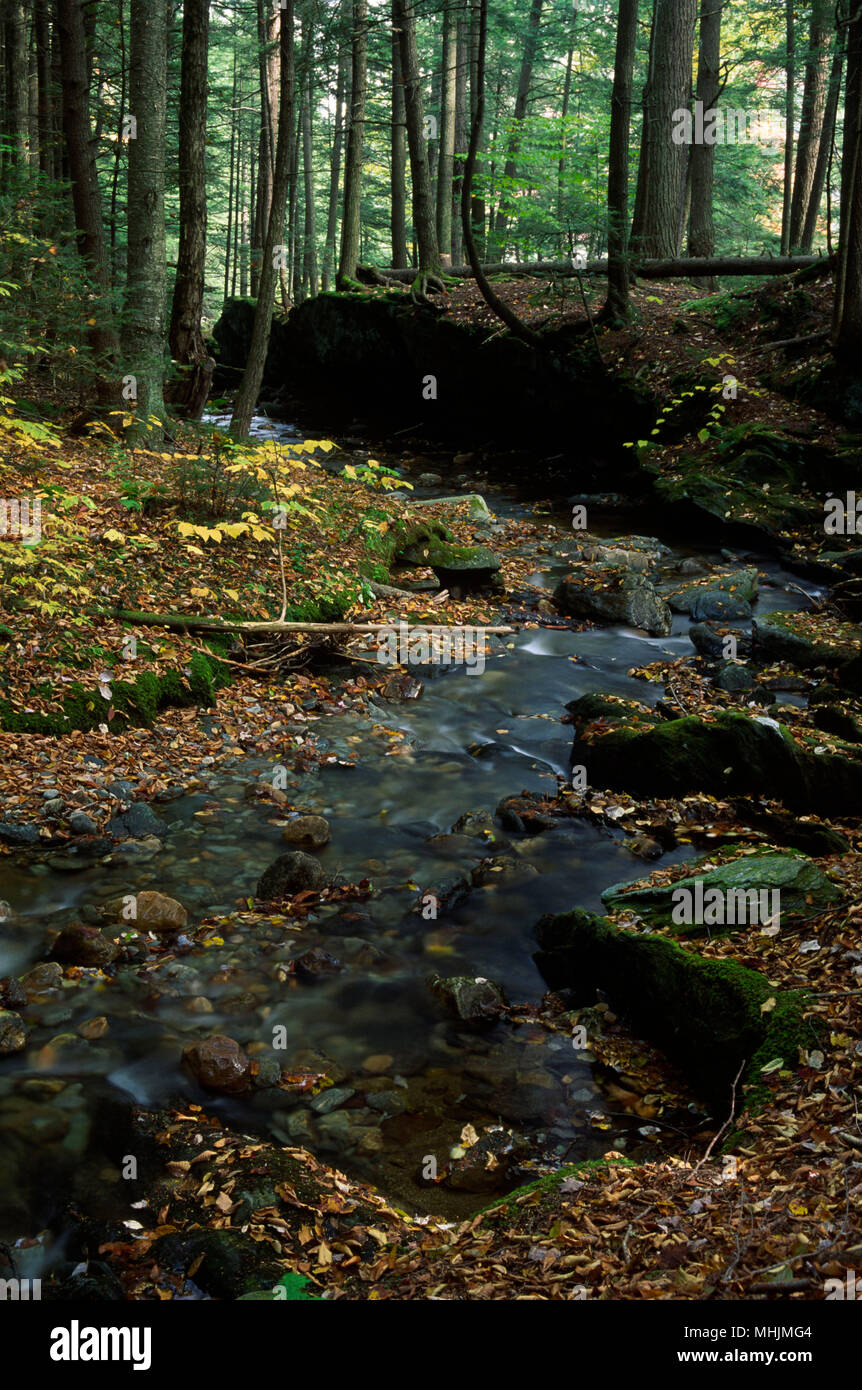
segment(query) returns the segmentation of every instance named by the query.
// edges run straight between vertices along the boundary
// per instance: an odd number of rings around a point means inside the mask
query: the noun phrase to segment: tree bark
[[[463,242],[460,213],[463,176],[463,161],[467,152],[469,137],[467,123],[467,81],[469,64],[468,47],[468,29],[466,9],[466,0],[458,0],[456,22],[456,68],[455,91],[454,160],[452,200],[452,235],[451,258],[453,262],[461,261],[463,254]]]
[[[206,349],[201,326],[205,280],[207,237],[206,150],[207,112],[207,85],[210,0],[184,0],[181,72],[179,163],[180,223],[177,274],[174,289],[169,338],[172,357],[181,369],[182,376],[170,396],[190,418],[200,419],[208,396],[215,364]]]
[[[429,275],[440,276],[440,260],[424,129],[424,118],[413,0],[394,0],[394,9],[400,48],[401,66],[405,92],[405,105],[413,200],[413,221],[418,247],[420,273],[417,282],[417,294],[423,298]]]
[[[392,265],[398,267],[408,267],[409,261],[406,234],[406,120],[405,94],[401,67],[400,48],[395,19],[395,0],[392,0],[392,19],[393,23],[391,39],[392,85],[391,178],[391,198],[390,219],[392,254]]]
[[[628,213],[630,129],[634,62],[637,34],[638,0],[619,0],[611,111],[608,186],[608,293],[602,316],[615,323],[625,323],[629,317]]]
[[[514,125],[509,139],[506,163],[504,169],[504,181],[510,181],[515,179],[517,171],[517,156],[520,140],[520,129],[526,115],[533,69],[538,45],[539,29],[543,0],[531,0],[531,7],[527,26],[513,117]],[[507,231],[511,202],[504,182],[489,243],[489,257],[493,259],[502,258],[506,248]]]
[[[827,95],[827,81],[829,69],[829,44],[834,10],[832,0],[812,0],[808,55],[806,60],[804,86],[789,223],[789,252],[805,251],[804,228],[814,182],[818,152],[823,132]]]
[[[357,264],[359,259],[362,163],[366,101],[367,69],[367,0],[353,0],[352,15],[351,107],[346,146],[340,259],[336,283],[339,290],[351,288],[356,281]]]
[[[53,173],[53,135],[51,73],[51,46],[49,0],[34,0],[34,31],[36,58],[39,168],[41,173],[50,178]]]
[[[130,0],[130,112],[136,121],[136,137],[130,140],[128,168],[128,264],[124,343],[127,372],[136,378],[137,420],[130,433],[135,441],[159,442],[162,425],[147,426],[152,419],[164,423],[165,307],[166,290],[165,159],[168,0]]]
[[[346,117],[345,94],[347,49],[343,42],[339,41],[336,83],[333,137],[331,155],[328,210],[322,273],[322,288],[325,293],[334,274],[340,174],[344,125]]]
[[[794,159],[795,123],[795,88],[796,72],[795,49],[795,0],[785,0],[786,59],[784,182],[781,241],[781,252],[783,256],[790,252],[790,220]]]
[[[248,360],[237,396],[230,428],[233,438],[243,439],[247,437],[260,390],[269,343],[279,266],[283,264],[286,249],[282,243],[293,137],[295,92],[294,87],[294,15],[293,0],[288,0],[281,14],[280,50],[280,102],[273,197]]]
[[[638,188],[632,236],[632,248],[639,257],[673,257],[677,250],[686,163],[686,147],[673,141],[674,113],[689,107],[694,39],[698,0],[655,0],[654,23],[650,72],[644,91],[644,120]]]
[[[715,161],[715,145],[704,142],[693,145],[690,154],[691,203],[688,228],[688,252],[690,257],[712,257],[715,252],[714,212],[713,205]],[[715,108],[721,89],[719,73],[723,0],[701,0],[699,52],[696,93],[696,101],[702,105],[704,117]],[[697,281],[702,288],[714,291],[715,285],[714,277]]]
[[[440,255],[452,262],[452,198],[454,174],[457,52],[457,29],[456,0],[448,0],[443,13],[442,62],[439,147],[438,162],[436,224]]]
[[[844,131],[841,190],[841,215],[833,324],[834,353],[839,362],[857,375],[862,353],[862,3],[854,0],[853,11],[847,29],[847,76],[845,94]]]
[[[70,176],[78,248],[91,276],[96,298],[90,317],[94,319],[89,338],[98,366],[104,374],[99,389],[100,400],[105,404],[119,400],[119,389],[109,381],[119,350],[110,297],[111,286],[102,215],[102,207],[89,114],[89,84],[82,0],[56,0],[55,20],[61,58],[63,126]]]
[[[844,58],[843,46],[839,40],[836,44],[830,76],[826,107],[814,175],[799,249],[804,255],[812,252],[826,177],[831,158],[840,96]]]

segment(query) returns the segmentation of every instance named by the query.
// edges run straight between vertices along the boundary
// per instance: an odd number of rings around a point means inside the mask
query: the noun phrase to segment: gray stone
[[[332,1087],[323,1091],[312,1099],[310,1105],[315,1114],[319,1116],[327,1115],[336,1110],[355,1095],[355,1090],[349,1087]]]
[[[326,877],[323,869],[316,859],[300,851],[293,851],[279,856],[260,878],[256,891],[256,897],[265,901],[274,901],[308,890],[315,891],[323,886]]]
[[[167,825],[152,809],[147,803],[138,802],[121,814],[110,819],[107,829],[115,838],[141,838],[152,835],[161,837],[167,830]]]

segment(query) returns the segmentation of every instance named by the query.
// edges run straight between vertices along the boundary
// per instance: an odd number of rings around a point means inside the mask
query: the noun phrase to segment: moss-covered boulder
[[[816,613],[801,611],[777,611],[765,615],[756,622],[753,631],[753,648],[756,659],[763,663],[786,661],[802,668],[822,666],[835,667],[858,656],[862,647],[862,629],[854,624],[834,622]]]
[[[601,622],[620,623],[643,629],[655,636],[667,635],[671,632],[672,616],[668,606],[645,575],[624,566],[610,565],[602,567],[586,566],[567,575],[559,584],[554,593],[554,600],[561,612],[567,615]]]
[[[700,1095],[726,1106],[734,1079],[744,1063],[743,1084],[755,1088],[762,1080],[762,1069],[779,1059],[787,1069],[796,1066],[801,1047],[814,1045],[813,1031],[803,1022],[803,996],[777,990],[760,974],[729,960],[709,960],[664,938],[627,932],[588,912],[576,910],[567,914],[542,918],[534,932],[541,948],[533,958],[551,989],[571,989],[582,1004],[592,1003],[599,988],[639,1033],[657,1045],[683,1069]]]
[[[646,797],[669,797],[697,790],[717,797],[732,794],[765,797],[783,802],[787,807],[828,815],[858,815],[862,799],[862,760],[836,754],[808,752],[799,747],[785,727],[770,718],[722,710],[709,720],[692,715],[640,729],[628,723],[577,726],[571,763],[584,766],[592,785]]]
[[[690,936],[757,922],[764,924],[778,911],[777,925],[787,917],[807,917],[825,909],[841,897],[839,888],[808,858],[788,854],[772,853],[745,855],[710,871],[653,887],[633,888],[628,884],[613,885],[602,893],[602,900],[612,912],[630,910],[654,926],[669,927],[675,934]]]
[[[758,593],[758,571],[753,567],[722,574],[712,574],[697,582],[674,589],[665,596],[672,612],[688,613],[697,621],[729,621],[751,617],[751,604],[756,600]]]

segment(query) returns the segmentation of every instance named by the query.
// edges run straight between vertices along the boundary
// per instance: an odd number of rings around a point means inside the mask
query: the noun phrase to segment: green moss
[[[591,1004],[597,988],[603,990],[614,1005],[643,1035],[665,1051],[686,1072],[698,1093],[726,1105],[731,1085],[742,1065],[744,1086],[754,1087],[756,1096],[763,1082],[761,1068],[779,1056],[787,1068],[795,1067],[800,1047],[813,1045],[814,1031],[803,1021],[804,995],[776,990],[761,974],[730,960],[709,960],[664,938],[621,931],[592,913],[576,910],[569,914],[543,919],[536,931],[542,948],[534,958],[551,988],[572,988]]]
[[[493,1213],[510,1218],[518,1200],[529,1195],[555,1191],[564,1179],[604,1168],[623,1167],[633,1166],[633,1160],[622,1157],[614,1160],[601,1159],[595,1160],[585,1160],[572,1165],[565,1166],[532,1182],[515,1189],[501,1198],[496,1198],[480,1211]]]
[[[186,673],[170,670],[159,676],[151,672],[144,672],[133,681],[117,681],[112,686],[112,706],[122,718],[120,726],[151,726],[161,708],[191,706],[212,707],[218,689],[230,682],[228,668],[214,657],[195,652]],[[75,730],[85,732],[105,721],[108,704],[97,691],[89,690],[79,682],[73,682],[68,688],[60,708],[43,712],[19,710],[8,701],[0,701],[0,728],[9,732],[22,732],[61,736]],[[33,692],[35,700],[52,703],[56,696],[55,687],[43,684]]]

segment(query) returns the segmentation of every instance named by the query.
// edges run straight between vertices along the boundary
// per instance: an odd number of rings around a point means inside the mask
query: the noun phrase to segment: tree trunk
[[[53,176],[53,133],[51,75],[51,46],[49,0],[34,0],[34,31],[36,58],[39,168],[41,173],[49,178]]]
[[[252,232],[251,263],[251,287],[253,297],[257,292],[265,238],[270,214],[276,135],[276,115],[278,84],[278,15],[277,0],[257,0],[260,101],[261,114],[254,218]]]
[[[207,88],[210,0],[184,0],[181,73],[179,167],[180,223],[177,274],[175,282],[169,338],[172,357],[182,370],[181,379],[170,396],[190,418],[200,419],[209,393],[214,364],[205,347],[201,325],[203,305],[207,240],[206,162]]]
[[[632,237],[632,249],[641,257],[672,257],[676,253],[686,165],[686,147],[673,139],[677,111],[689,108],[693,51],[698,0],[655,0],[651,69],[644,91],[644,120],[638,193]]]
[[[567,123],[570,99],[578,11],[576,6],[573,11],[571,38],[567,54],[563,93],[560,115],[560,153],[557,165],[557,182],[556,217],[562,240],[565,197],[565,176],[567,160]],[[572,237],[568,238],[570,246]]]
[[[322,288],[325,293],[334,275],[338,206],[338,198],[344,125],[346,117],[345,94],[347,50],[346,45],[339,41],[336,84],[333,139],[331,155],[328,211],[324,250],[322,276]]]
[[[478,97],[478,77],[479,13],[481,0],[470,0],[471,5],[469,33],[470,95],[469,116],[471,129],[475,126]],[[475,185],[471,190],[471,221],[477,252],[482,258],[487,252],[486,228],[486,207],[484,195]],[[481,137],[474,162],[474,185],[483,174],[483,166],[478,156],[481,145]]]
[[[165,355],[166,244],[165,219],[165,137],[166,125],[168,0],[130,0],[130,111],[136,122],[135,138],[130,140],[128,168],[128,263],[124,353],[128,373],[136,378],[137,421],[131,432],[134,440],[156,444],[161,436],[161,424],[148,427],[151,420],[165,421],[163,390]]]
[[[513,127],[508,143],[507,158],[504,170],[504,182],[491,236],[488,254],[491,259],[502,258],[506,247],[507,227],[512,204],[505,182],[514,180],[517,172],[516,158],[520,141],[520,129],[526,115],[533,69],[538,45],[539,29],[543,0],[531,0],[531,8],[527,26],[513,117]]]
[[[294,17],[293,0],[288,0],[281,14],[280,50],[280,104],[272,204],[248,359],[236,400],[231,425],[231,433],[234,438],[243,439],[247,437],[262,382],[269,342],[279,269],[284,263],[286,248],[282,243],[293,137],[294,115]]]
[[[625,323],[629,317],[628,218],[629,164],[630,134],[634,60],[637,36],[638,0],[619,0],[611,111],[608,186],[608,293],[602,316],[614,323]]]
[[[366,102],[367,68],[367,0],[353,0],[352,15],[351,107],[346,146],[340,261],[336,282],[338,290],[349,289],[355,284],[360,242],[362,159]]]
[[[784,182],[781,241],[781,252],[784,256],[790,252],[790,219],[794,160],[795,120],[795,87],[796,73],[795,50],[795,0],[785,0],[786,59]]]
[[[691,204],[688,227],[688,254],[692,257],[712,257],[715,252],[714,212],[713,205],[715,158],[715,144],[702,142],[694,144],[690,152],[690,180]],[[723,0],[701,0],[699,53],[696,98],[704,113],[704,120],[715,107],[721,88],[719,73]],[[715,282],[714,278],[695,281],[703,289],[715,290]]]
[[[452,201],[452,236],[451,259],[454,264],[463,258],[463,242],[460,213],[463,176],[463,160],[466,155],[469,138],[467,124],[467,80],[469,63],[468,50],[468,30],[465,0],[458,0],[456,23],[456,66],[455,89],[454,158]]]
[[[233,72],[231,114],[231,127],[229,169],[229,188],[225,253],[224,299],[227,300],[231,292],[231,276],[233,241],[233,222],[236,169],[237,94],[237,70],[238,64],[236,39],[234,36],[233,55]]]
[[[401,66],[405,92],[405,104],[413,199],[413,221],[418,245],[420,280],[420,294],[424,293],[424,281],[428,275],[440,275],[440,261],[424,129],[424,116],[415,25],[413,0],[394,0],[394,11],[400,47]]]
[[[5,133],[9,146],[7,155],[12,165],[25,162],[27,158],[29,119],[27,42],[27,24],[24,6],[21,0],[6,0],[4,33],[6,88],[5,117]]]
[[[406,112],[404,87],[401,69],[400,48],[395,20],[394,0],[391,8],[393,24],[391,40],[392,86],[391,177],[391,199],[390,218],[392,253],[392,265],[398,267],[408,267],[409,259],[406,236]]]
[[[78,249],[89,270],[97,298],[90,315],[94,320],[89,339],[101,371],[110,373],[115,363],[119,348],[110,299],[110,279],[102,216],[102,209],[89,114],[89,91],[85,33],[81,0],[56,0],[56,29],[61,57],[63,124],[70,176]],[[119,400],[119,390],[112,387],[106,377],[100,386],[99,395],[103,403]]]
[[[845,95],[844,128],[841,192],[841,215],[833,326],[834,351],[836,358],[857,376],[862,353],[862,3],[854,0],[853,13],[847,28],[847,77]]]
[[[832,152],[840,96],[844,56],[842,43],[839,38],[834,53],[825,112],[814,175],[799,250],[804,254],[810,254],[813,248],[822,197]]]
[[[312,127],[311,117],[314,101],[313,60],[313,6],[309,6],[302,20],[302,34],[304,69],[303,77],[306,93],[301,109],[301,127],[303,156],[304,202],[303,286],[306,293],[314,296],[318,293],[315,199],[313,168]]]
[[[803,233],[814,182],[819,147],[822,138],[827,96],[827,81],[829,69],[829,46],[834,10],[832,0],[812,0],[808,54],[805,67],[805,77],[789,225],[789,251],[806,250],[803,241]]]
[[[448,0],[444,10],[443,22],[440,127],[438,162],[436,223],[440,255],[452,262],[452,199],[454,171],[457,52],[457,31],[456,0]]]

